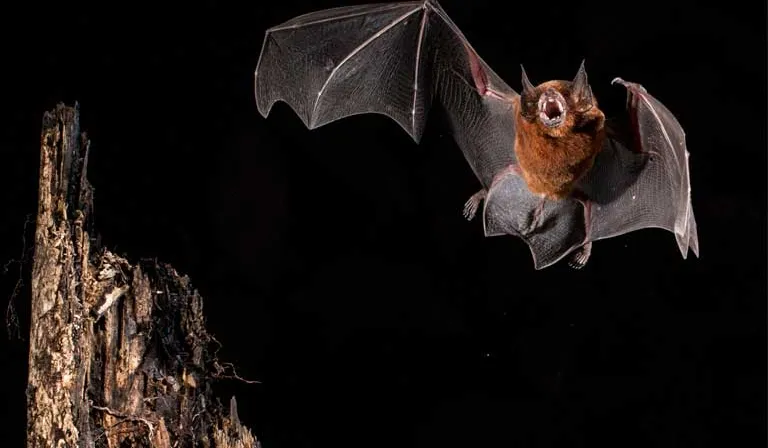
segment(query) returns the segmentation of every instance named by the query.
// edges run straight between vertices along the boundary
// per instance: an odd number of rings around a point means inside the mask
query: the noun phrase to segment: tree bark
[[[132,266],[127,260],[95,245],[91,216],[93,192],[86,175],[89,141],[80,131],[78,106],[68,107],[60,104],[43,118],[39,180],[39,196],[33,265],[27,412],[27,447],[121,447],[125,446],[180,447],[259,447],[259,443],[239,421],[233,396],[228,413],[212,394],[211,382],[225,376],[225,369],[215,357],[216,340],[206,332],[202,307],[203,301],[186,276],[180,275],[169,265],[145,259]]]

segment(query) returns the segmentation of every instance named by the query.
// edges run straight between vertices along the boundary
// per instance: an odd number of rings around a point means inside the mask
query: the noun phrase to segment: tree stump
[[[27,416],[27,447],[241,447],[260,447],[258,442],[238,420],[234,396],[228,413],[212,394],[212,380],[225,376],[225,370],[215,357],[215,339],[206,332],[202,299],[186,277],[179,274],[169,265],[145,259],[132,266],[127,260],[95,245],[92,219],[93,191],[86,177],[89,141],[80,131],[78,104],[71,108],[61,104],[43,117],[39,182],[39,194],[32,279]]]

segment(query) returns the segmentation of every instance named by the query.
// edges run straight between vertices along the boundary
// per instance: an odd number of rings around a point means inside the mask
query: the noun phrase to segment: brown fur
[[[591,167],[597,154],[602,146],[605,134],[604,125],[605,117],[593,99],[591,108],[584,112],[579,112],[577,101],[571,93],[571,83],[566,81],[548,81],[536,87],[536,101],[539,94],[551,86],[557,89],[565,98],[567,102],[565,122],[557,128],[548,128],[540,122],[535,112],[527,114],[531,119],[517,113],[515,151],[523,177],[532,192],[553,199],[559,199],[571,194],[574,185]],[[531,112],[531,105],[517,103],[518,110]]]

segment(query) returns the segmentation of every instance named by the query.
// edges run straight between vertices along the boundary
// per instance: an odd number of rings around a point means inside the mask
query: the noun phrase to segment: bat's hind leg
[[[591,201],[581,191],[575,191],[573,197],[582,204],[584,208],[585,242],[582,246],[575,250],[571,255],[568,261],[569,266],[574,269],[580,269],[584,267],[590,258],[592,249],[592,242],[590,239],[591,217]]]
[[[468,220],[472,220],[474,217],[478,209],[480,204],[485,198],[487,194],[487,189],[482,189],[471,196],[465,203],[463,213],[464,217]]]
[[[544,195],[539,200],[537,206],[533,209],[531,219],[529,226],[528,232],[532,232],[536,230],[541,224],[542,217],[546,204],[548,200]]]
[[[488,191],[488,189],[484,188],[474,194],[465,202],[463,212],[464,217],[468,220],[472,220],[476,214],[482,201],[486,199]],[[523,175],[518,165],[512,164],[497,173],[491,183],[491,187],[502,177],[510,173],[513,173],[517,175]]]

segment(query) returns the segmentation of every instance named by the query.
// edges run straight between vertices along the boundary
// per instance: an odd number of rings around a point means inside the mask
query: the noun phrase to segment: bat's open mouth
[[[549,119],[553,119],[559,117],[562,112],[562,107],[553,99],[549,99],[545,104],[544,112]]]
[[[565,117],[565,100],[559,92],[555,91],[549,91],[542,94],[539,100],[539,117],[544,124],[551,127],[557,126],[563,122]]]

